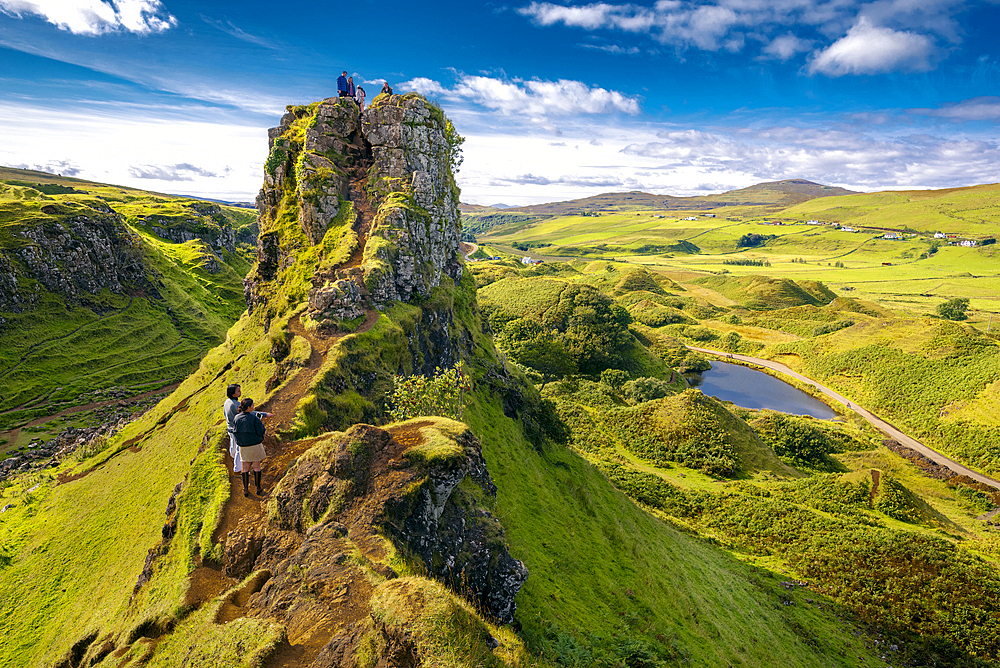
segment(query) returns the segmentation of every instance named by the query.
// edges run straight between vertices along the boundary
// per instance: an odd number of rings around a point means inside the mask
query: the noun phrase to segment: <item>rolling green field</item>
[[[792,573],[878,626],[949,638],[970,654],[995,661],[1000,655],[994,618],[1000,602],[992,593],[1000,583],[1000,541],[982,515],[996,507],[996,498],[961,483],[932,480],[882,445],[882,435],[841,406],[834,422],[739,408],[672,385],[656,365],[635,363],[650,352],[672,369],[699,368],[699,355],[684,351],[683,343],[777,359],[827,384],[949,455],[993,474],[1000,469],[1000,425],[987,413],[997,404],[1000,381],[1000,345],[973,325],[923,317],[908,317],[873,303],[839,296],[821,281],[744,275],[653,271],[619,262],[577,260],[523,268],[509,260],[474,264],[482,306],[501,350],[533,378],[569,430],[571,446],[603,472],[612,483],[652,513],[721,545],[747,563]],[[587,340],[599,342],[609,369],[596,374],[573,350],[582,327]],[[625,339],[613,339],[615,305],[625,307],[633,319],[628,331],[642,344],[640,353]],[[562,357],[577,361],[553,380],[553,361]],[[596,292],[585,303],[569,301],[584,285]],[[970,627],[957,620],[967,615],[982,620]],[[936,665],[961,665],[957,655]]]
[[[667,272],[727,272],[736,275],[786,276],[795,279],[821,280],[840,292],[917,314],[930,314],[936,305],[954,297],[970,298],[973,322],[988,321],[990,313],[1000,313],[1000,257],[995,244],[968,248],[947,244],[958,239],[934,239],[936,231],[980,241],[1000,235],[1000,185],[988,185],[954,190],[864,194],[818,198],[780,210],[744,206],[712,210],[713,219],[703,211],[598,212],[594,215],[551,216],[535,222],[494,228],[480,239],[509,254],[555,259],[583,258],[620,260]],[[752,234],[770,237],[757,247],[739,247],[740,238]],[[910,230],[901,240],[882,239],[886,231],[861,227]],[[759,267],[726,264],[745,259],[770,263]],[[848,233],[828,224],[835,221],[860,231]],[[824,225],[807,225],[806,220],[818,220]],[[696,247],[683,248],[681,241]]]

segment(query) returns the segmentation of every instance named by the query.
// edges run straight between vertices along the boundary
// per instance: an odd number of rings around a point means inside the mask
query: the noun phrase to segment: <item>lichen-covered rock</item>
[[[265,165],[264,184],[257,198],[261,233],[258,254],[264,256],[265,237],[285,224],[281,221],[297,220],[305,240],[299,244],[322,245],[334,221],[349,219],[344,208],[349,201],[354,207],[356,236],[363,251],[346,266],[362,266],[362,273],[355,278],[367,301],[376,306],[395,300],[409,301],[414,295],[426,296],[444,281],[458,282],[463,272],[458,253],[460,230],[457,189],[452,172],[457,136],[440,111],[418,95],[380,97],[378,102],[360,114],[356,105],[347,98],[330,98],[307,106],[289,107],[279,127],[269,130],[270,155]],[[267,301],[267,284],[275,277],[263,266],[246,279],[248,308]],[[325,289],[324,281],[314,281],[314,293]],[[294,245],[285,228],[284,246]],[[313,293],[310,298],[326,299]]]
[[[274,551],[257,559],[254,569],[266,568],[276,573],[276,580],[263,590],[272,608],[293,595],[282,591],[284,581],[289,588],[301,587],[302,572],[295,572],[283,581],[279,576],[288,565],[298,563],[308,573],[319,567],[319,555],[337,554],[348,549],[341,538],[346,534],[352,544],[370,548],[365,555],[371,568],[385,577],[396,577],[378,548],[382,536],[388,536],[402,552],[421,559],[429,574],[443,581],[458,593],[471,597],[486,612],[501,622],[512,622],[515,610],[514,598],[528,576],[526,567],[509,554],[503,527],[489,509],[495,501],[496,490],[483,459],[480,443],[463,424],[443,418],[422,418],[391,427],[389,431],[368,425],[356,425],[345,433],[335,433],[321,439],[291,466],[275,489],[269,509],[271,524],[267,534],[292,532],[307,537],[291,554]]]
[[[92,208],[89,213],[22,227],[13,233],[21,240],[8,251],[9,256],[0,258],[0,310],[19,312],[30,299],[18,280],[18,273],[22,278],[36,281],[45,289],[69,299],[77,299],[84,293],[94,293],[104,289],[120,294],[144,284],[146,275],[139,241],[124,225],[119,215],[110,209]]]
[[[428,464],[421,468],[427,476],[417,489],[411,489],[406,496],[393,498],[385,506],[385,526],[392,536],[421,558],[430,573],[458,591],[469,595],[493,617],[504,623],[512,623],[516,607],[514,597],[528,577],[527,567],[509,554],[502,525],[487,508],[495,500],[496,490],[482,457],[481,443],[466,429],[453,437],[461,453],[445,462]]]
[[[326,319],[351,320],[362,316],[364,312],[361,306],[362,297],[357,284],[350,280],[340,279],[333,282],[328,282],[323,286],[313,290],[309,293],[308,312],[309,316],[315,320],[320,321]]]
[[[365,281],[374,301],[407,300],[414,294],[426,295],[444,279],[460,280],[462,269],[458,256],[460,221],[458,210],[458,194],[451,169],[452,146],[449,140],[443,115],[419,96],[392,96],[362,113],[362,127],[366,140],[371,144],[374,163],[369,174],[369,189],[376,195],[378,206],[372,236],[384,240],[366,247]]]

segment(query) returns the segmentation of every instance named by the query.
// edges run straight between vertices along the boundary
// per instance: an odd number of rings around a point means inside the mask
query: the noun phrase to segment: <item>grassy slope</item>
[[[217,343],[244,308],[241,279],[250,266],[245,256],[225,252],[220,272],[212,274],[204,269],[207,250],[199,240],[176,244],[161,240],[142,227],[128,227],[139,239],[154,289],[160,293],[160,299],[141,294],[130,297],[107,293],[85,296],[75,305],[56,295],[42,292],[36,308],[20,313],[3,314],[8,323],[0,332],[0,369],[9,371],[0,378],[0,412],[31,402],[46,404],[0,417],[0,428],[13,426],[33,417],[50,414],[61,406],[85,403],[93,390],[109,387],[130,387],[159,380],[162,385],[186,376],[209,347]],[[111,205],[132,221],[138,216],[172,216],[184,224],[196,214],[193,201],[70,179],[46,178],[39,173],[22,174],[6,169],[0,176],[31,178],[32,185],[52,191],[49,195],[27,186],[5,186],[0,197],[0,242],[8,246],[19,242],[15,233],[20,226],[91,211],[91,206]],[[235,227],[248,224],[247,217],[254,214],[236,208],[220,208],[215,215],[224,217]],[[39,211],[42,205],[55,206],[59,212],[53,216]]]
[[[519,444],[516,425],[500,417],[488,402],[479,402],[469,419],[483,440],[487,462],[500,490],[497,513],[507,528],[513,554],[526,562],[531,574],[519,597],[519,613],[530,646],[545,646],[550,623],[583,638],[585,630],[603,635],[616,628],[629,629],[655,646],[659,634],[693,665],[857,665],[854,657],[831,659],[845,646],[846,634],[834,619],[803,606],[785,607],[778,602],[779,590],[771,576],[745,566],[706,543],[686,535],[637,508],[628,499],[610,487],[598,471],[571,452],[558,447],[540,452]]]
[[[56,486],[48,472],[35,479],[21,481],[4,490],[4,504],[13,502],[16,506],[0,516],[0,542],[8,555],[17,556],[2,570],[1,584],[5,641],[0,666],[41,665],[64,654],[75,641],[96,629],[128,635],[144,621],[172,619],[178,612],[199,541],[208,542],[218,509],[228,496],[228,478],[214,446],[199,454],[204,442],[212,446],[222,435],[220,408],[226,382],[242,382],[247,396],[263,397],[264,380],[273,370],[268,338],[261,336],[261,325],[245,319],[233,328],[226,343],[210,352],[199,369],[155,409],[117,435],[109,449],[86,463],[65,465],[59,470],[90,472],[82,478]],[[127,604],[147,554],[160,540],[169,496],[180,482],[185,481],[177,532],[167,557],[134,605]],[[121,451],[122,443],[146,433],[137,452]],[[217,377],[221,369],[238,356],[231,351],[240,351],[238,367],[225,377]],[[164,418],[187,397],[191,397],[185,409]],[[23,491],[41,482],[35,493]],[[155,428],[162,419],[167,423],[163,429]]]

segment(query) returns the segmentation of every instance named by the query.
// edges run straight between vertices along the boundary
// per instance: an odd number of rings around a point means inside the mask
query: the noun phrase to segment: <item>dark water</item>
[[[796,415],[808,415],[822,419],[833,419],[838,415],[827,405],[811,396],[780,380],[757,370],[734,364],[712,360],[712,369],[699,373],[686,374],[686,377],[691,386],[700,389],[703,393],[724,401],[730,401],[738,406],[754,409],[768,409]]]

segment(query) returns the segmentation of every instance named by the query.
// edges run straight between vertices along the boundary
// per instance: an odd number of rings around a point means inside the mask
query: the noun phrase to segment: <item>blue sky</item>
[[[161,191],[251,201],[261,183],[267,128],[276,125],[285,105],[306,103],[334,94],[337,74],[346,68],[372,97],[387,79],[398,92],[416,90],[439,102],[467,140],[459,182],[466,202],[526,204],[628,189],[679,195],[708,194],[766,181],[799,177],[858,190],[952,187],[999,181],[1000,149],[1000,0],[826,0],[716,0],[709,2],[666,0],[651,3],[459,2],[196,3],[171,0],[0,0],[0,163]]]

